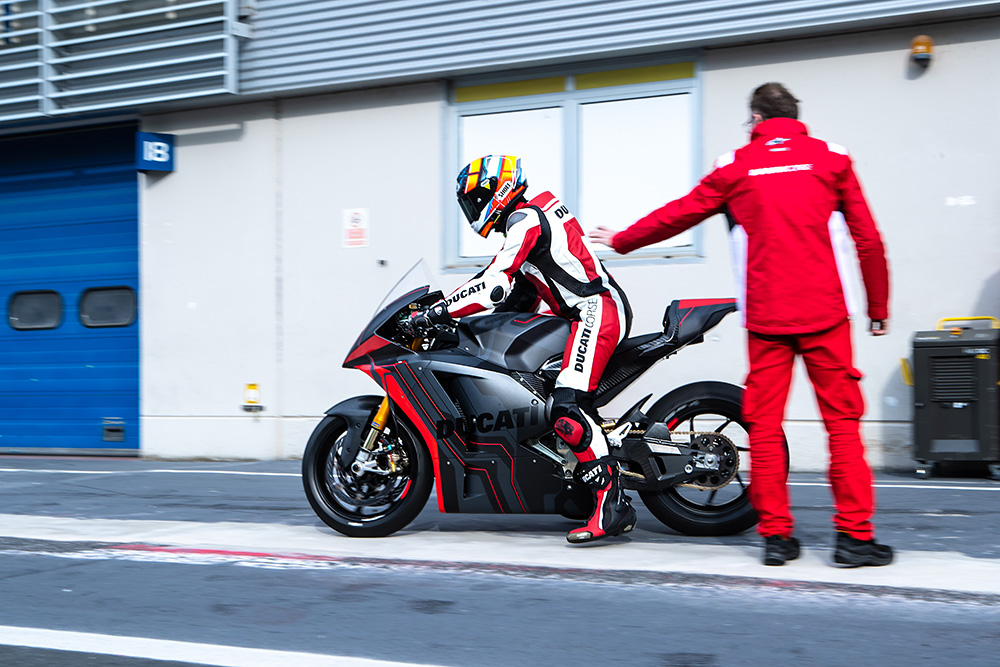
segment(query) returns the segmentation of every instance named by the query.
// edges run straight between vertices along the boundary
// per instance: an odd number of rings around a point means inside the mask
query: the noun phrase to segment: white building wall
[[[147,118],[142,125],[147,130],[176,133],[176,172],[145,176],[140,186],[141,444],[143,455],[168,457],[215,456],[266,458],[278,456],[272,410],[259,419],[240,412],[244,383],[259,383],[264,389],[263,403],[273,405],[277,374],[276,222],[279,202],[277,124],[271,103],[185,113]]]
[[[360,394],[381,394],[380,387],[361,372],[341,368],[349,349],[383,297],[421,256],[432,267],[440,267],[442,125],[444,91],[437,83],[364,92],[291,100],[282,104],[281,162],[283,171],[283,361],[280,373],[283,413],[287,418],[281,445],[282,456],[300,456],[318,415],[339,401]],[[358,248],[343,248],[343,210],[367,208],[369,220],[369,246]]]
[[[382,296],[420,256],[439,266],[442,88],[438,83],[151,116],[143,120],[143,130],[177,134],[177,171],[145,178],[141,195],[142,419],[142,453],[154,457],[274,458],[300,455],[309,433],[326,408],[346,397],[379,389],[365,375],[340,369],[346,352]],[[342,209],[368,208],[370,219],[370,246],[363,248],[342,248]],[[264,410],[256,415],[242,411],[244,385],[258,384]]]
[[[146,117],[143,130],[178,133],[177,172],[145,180],[142,205],[143,453],[150,456],[291,457],[300,455],[309,433],[327,407],[352,395],[378,392],[378,387],[361,373],[340,368],[347,349],[383,294],[421,256],[438,269],[451,172],[445,91],[436,83]],[[893,276],[892,335],[879,340],[863,334],[864,319],[856,323],[857,365],[864,371],[869,410],[865,428],[875,466],[906,467],[910,458],[911,393],[900,379],[899,359],[909,356],[912,331],[932,328],[940,316],[1000,315],[1000,250],[995,151],[1000,90],[992,64],[1000,53],[1000,20],[982,20],[920,27],[937,40],[937,58],[925,73],[908,64],[908,43],[917,30],[904,29],[706,51],[702,58],[704,170],[717,155],[741,145],[749,92],[770,79],[785,82],[802,101],[802,117],[815,134],[849,147],[887,243]],[[636,314],[633,334],[658,330],[664,307],[674,298],[734,296],[725,221],[718,217],[705,223],[705,260],[692,263],[630,265],[613,262],[608,265],[630,297]],[[659,365],[607,409],[608,415],[650,392],[658,396],[681,384],[710,378],[740,384],[745,376],[745,336],[737,317],[729,317],[700,344]],[[808,381],[798,373],[790,405],[788,426],[795,470],[824,469],[826,448]],[[343,209],[369,209],[370,247],[341,247]],[[244,383],[259,382],[266,411],[255,417],[240,411]],[[469,276],[450,272],[439,276],[441,287],[451,288]]]

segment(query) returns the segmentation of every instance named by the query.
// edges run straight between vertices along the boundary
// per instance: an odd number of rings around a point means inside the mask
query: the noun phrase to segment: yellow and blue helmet
[[[504,230],[506,218],[512,212],[526,191],[527,183],[521,168],[520,158],[514,156],[496,155],[488,155],[473,161],[462,169],[457,180],[457,196],[459,205],[473,229],[484,238],[495,228]]]

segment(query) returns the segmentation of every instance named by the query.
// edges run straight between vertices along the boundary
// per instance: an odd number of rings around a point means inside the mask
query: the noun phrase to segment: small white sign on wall
[[[369,214],[368,209],[362,208],[357,208],[353,209],[343,209],[343,247],[347,248],[356,247],[367,247],[369,244],[368,229],[368,218]]]

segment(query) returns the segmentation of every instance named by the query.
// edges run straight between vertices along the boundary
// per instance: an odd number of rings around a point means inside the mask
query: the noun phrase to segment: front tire
[[[377,444],[380,448],[390,446],[397,452],[397,471],[388,475],[367,471],[356,476],[351,470],[349,460],[345,465],[338,455],[350,437],[363,438],[365,430],[349,430],[344,417],[329,415],[316,427],[304,452],[302,468],[304,490],[312,508],[323,522],[338,532],[351,537],[381,537],[389,535],[407,526],[421,511],[429,496],[433,479],[429,454],[423,445],[406,425],[392,418]]]
[[[672,431],[716,432],[726,436],[735,444],[740,454],[740,469],[730,483],[720,489],[706,490],[677,486],[658,491],[639,491],[642,501],[656,518],[669,527],[683,534],[694,536],[723,536],[741,533],[757,523],[758,517],[750,502],[749,484],[743,477],[749,463],[747,426],[742,417],[743,388],[726,383],[706,381],[680,387],[660,399],[646,412],[652,421],[665,422]]]

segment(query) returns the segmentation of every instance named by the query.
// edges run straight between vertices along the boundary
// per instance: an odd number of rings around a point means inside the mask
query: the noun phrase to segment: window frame
[[[560,107],[563,120],[562,137],[564,165],[578,165],[581,149],[581,113],[584,104],[646,98],[680,94],[690,95],[691,123],[690,188],[694,187],[702,175],[702,129],[701,64],[697,53],[674,54],[669,60],[627,60],[571,70],[551,68],[516,74],[457,78],[449,82],[448,97],[450,113],[447,118],[448,127],[443,165],[444,232],[442,236],[443,272],[467,272],[481,267],[491,260],[489,256],[462,256],[459,230],[467,223],[455,203],[454,181],[461,166],[462,118],[467,116]],[[642,248],[622,257],[610,249],[598,251],[598,255],[604,262],[620,266],[627,265],[701,262],[705,258],[703,231],[699,224],[691,230],[691,244],[669,248]],[[580,75],[691,62],[694,74],[690,77],[578,89],[575,82]],[[561,76],[564,80],[564,90],[471,101],[457,101],[457,90],[464,88],[485,85],[536,81]],[[579,211],[580,193],[580,170],[564,168],[562,188],[556,194],[574,212]]]
[[[78,302],[77,314],[77,318],[81,325],[89,329],[121,328],[130,326],[135,323],[137,318],[138,302],[138,296],[135,289],[128,285],[109,285],[88,288],[81,292]],[[124,323],[106,324],[94,324],[85,322],[83,308],[84,302],[88,295],[94,292],[107,291],[113,290],[127,290],[132,296],[133,307],[129,321]]]
[[[59,328],[62,324],[64,319],[64,302],[62,296],[58,291],[49,289],[35,289],[33,290],[20,290],[12,293],[8,300],[7,306],[8,324],[10,328],[16,331],[32,331],[51,330]],[[12,317],[14,301],[21,295],[31,295],[33,294],[50,294],[55,296],[58,303],[58,317],[56,323],[51,326],[15,326]]]

